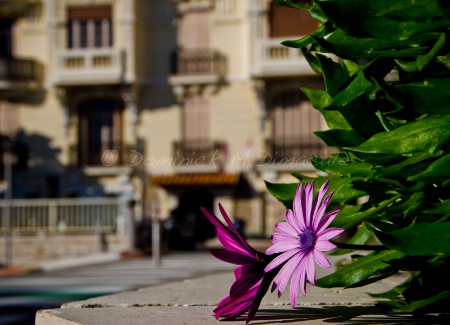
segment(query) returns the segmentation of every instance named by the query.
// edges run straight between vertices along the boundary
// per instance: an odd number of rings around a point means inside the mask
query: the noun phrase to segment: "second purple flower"
[[[282,253],[270,262],[265,269],[266,273],[282,265],[283,265],[274,280],[272,291],[278,286],[278,293],[280,297],[292,276],[290,287],[290,301],[293,308],[296,304],[299,286],[304,296],[306,292],[306,284],[307,278],[311,284],[315,286],[315,263],[324,268],[331,268],[330,264],[323,252],[332,250],[337,247],[328,240],[341,234],[344,230],[340,228],[327,228],[340,211],[334,211],[323,217],[333,193],[325,197],[329,189],[327,180],[323,185],[315,198],[313,193],[314,185],[313,181],[304,185],[300,183],[297,189],[293,204],[293,210],[286,210],[286,222],[279,223],[274,227],[278,232],[272,235],[273,246],[266,250],[266,255]]]

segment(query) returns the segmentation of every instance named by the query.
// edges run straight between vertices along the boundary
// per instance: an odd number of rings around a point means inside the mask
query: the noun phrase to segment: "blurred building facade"
[[[202,206],[217,212],[217,203],[221,202],[230,215],[245,223],[247,233],[257,234],[270,233],[273,225],[284,217],[283,207],[267,193],[264,182],[295,182],[290,172],[315,173],[307,161],[311,155],[327,156],[327,149],[311,132],[327,128],[321,115],[313,109],[305,96],[299,91],[300,87],[323,88],[321,78],[311,70],[300,51],[280,46],[284,39],[297,39],[314,31],[318,24],[306,13],[277,6],[266,0],[26,0],[0,1],[0,15],[12,17],[1,21],[0,84],[0,133],[21,144],[26,152],[25,162],[14,170],[13,192],[14,198],[61,198],[116,197],[136,201],[134,217],[138,220],[152,215],[156,205],[162,218],[173,220],[185,238],[201,241],[214,235],[197,207]]]

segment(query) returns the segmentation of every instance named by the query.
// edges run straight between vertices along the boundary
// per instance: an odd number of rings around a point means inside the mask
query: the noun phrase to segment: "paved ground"
[[[188,280],[178,281],[133,291],[64,304],[63,308],[47,310],[38,312],[36,318],[36,325],[112,325],[116,324],[127,325],[154,325],[192,324],[198,325],[213,324],[219,325],[232,324],[244,324],[244,318],[231,322],[219,322],[212,316],[214,307],[219,300],[229,291],[229,287],[234,278],[232,272],[223,272]],[[291,309],[288,294],[284,294],[280,300],[275,294],[268,294],[263,300],[256,317],[250,324],[275,324],[282,323],[315,325],[327,323],[336,324],[450,324],[450,315],[425,315],[417,316],[392,314],[373,306],[373,301],[365,292],[379,292],[384,291],[405,280],[406,275],[398,275],[366,287],[347,290],[337,288],[331,289],[324,289],[308,286],[306,297],[300,297],[296,309]]]
[[[66,302],[114,293],[168,282],[226,270],[233,270],[233,266],[217,260],[206,252],[175,253],[163,257],[161,267],[153,266],[151,258],[132,259],[109,262],[104,257],[103,264],[74,267],[76,260],[69,260],[65,262],[54,262],[45,264],[46,272],[24,274],[13,276],[0,276],[0,325],[33,325],[36,310],[46,308],[56,308]],[[86,259],[82,259],[79,263],[85,263]],[[95,263],[90,259],[88,259],[89,264]],[[71,267],[62,269],[64,265]],[[49,270],[61,269],[57,271],[49,271]],[[98,262],[102,262],[99,257]]]

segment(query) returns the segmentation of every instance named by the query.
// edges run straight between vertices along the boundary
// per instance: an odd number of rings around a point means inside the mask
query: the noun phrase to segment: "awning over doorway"
[[[237,184],[239,180],[239,175],[235,174],[223,173],[203,173],[201,174],[187,174],[165,175],[161,175],[155,176],[150,179],[150,183],[154,185],[158,185],[164,187],[191,186],[233,186]]]

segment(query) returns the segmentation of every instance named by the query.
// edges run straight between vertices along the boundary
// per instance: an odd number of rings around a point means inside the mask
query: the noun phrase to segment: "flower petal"
[[[337,210],[330,213],[321,220],[316,230],[316,234],[319,234],[327,228],[328,226],[334,219],[340,211],[341,210]]]
[[[317,249],[313,249],[312,252],[315,260],[317,264],[323,268],[331,268],[331,265],[326,257],[322,252]]]
[[[282,233],[286,235],[291,235],[289,236],[295,237],[299,234],[298,233],[292,226],[285,222],[281,222],[275,225],[275,229]]]
[[[306,259],[301,259],[292,277],[290,287],[290,300],[292,308],[295,308],[296,303],[300,284],[303,286],[305,284],[300,282],[305,282],[305,274],[306,270],[305,270],[304,266]]]
[[[304,225],[302,218],[296,218],[291,210],[287,210],[285,215],[287,223],[293,227],[297,233],[300,233],[305,230]]]
[[[278,256],[267,265],[264,270],[266,273],[282,264],[300,251],[300,249],[294,249],[290,251],[288,251]]]
[[[295,237],[288,235],[280,233],[273,233],[271,237],[272,243],[275,244],[283,242],[284,243],[294,243],[294,242],[298,243],[299,241],[299,237]]]
[[[323,252],[331,251],[332,250],[336,248],[336,245],[333,244],[327,240],[325,240],[319,239],[321,240],[317,240],[315,244],[315,248]]]
[[[211,249],[211,254],[217,258],[225,262],[238,265],[251,264],[255,263],[256,262],[256,258],[252,258],[238,253],[229,251],[224,249]]]
[[[302,195],[302,183],[300,182],[297,188],[295,198],[294,196],[293,204],[293,208],[294,216],[299,219],[299,223],[300,221],[303,225],[304,224],[302,208],[302,203],[301,199]]]
[[[300,248],[300,245],[298,241],[293,243],[288,243],[284,242],[275,244],[268,248],[265,253],[267,255],[271,255],[276,253],[285,252],[293,249]]]
[[[317,241],[326,240],[332,239],[333,238],[339,235],[345,231],[345,229],[339,228],[330,228],[317,235]]]
[[[315,266],[314,261],[313,254],[314,253],[310,252],[305,256],[306,262],[306,267],[305,265],[306,270],[306,274],[309,281],[312,285],[315,285]]]
[[[238,298],[243,295],[257,283],[263,278],[264,274],[261,270],[260,272],[252,272],[245,274],[239,279],[236,280],[233,284],[230,289],[230,293],[229,295],[231,299],[235,299]]]
[[[318,216],[318,212],[319,208],[325,205],[326,207],[325,200],[323,203],[322,200],[326,193],[329,189],[327,186],[330,180],[328,178],[321,187],[318,192],[318,194],[314,200],[312,207],[312,217],[311,215],[313,226],[316,222],[316,219],[321,219]]]
[[[334,194],[332,193],[329,195],[324,199],[322,204],[318,210],[313,220],[313,222],[312,226],[314,231],[317,231],[317,227],[318,228],[320,223],[327,208],[332,195]]]
[[[278,297],[280,297],[287,285],[292,274],[295,270],[298,267],[299,263],[304,256],[304,252],[300,252],[297,254],[290,260],[286,263],[277,275],[274,280],[274,282],[278,283]]]
[[[241,245],[252,255],[254,255],[256,252],[245,240],[242,236],[237,230],[221,204],[221,203],[218,204],[219,208],[219,209],[224,219],[235,234],[238,238]]]
[[[313,198],[313,191],[314,183],[312,180],[311,183],[307,183],[305,186],[303,195],[302,200],[303,214],[304,212],[305,227],[309,229],[311,228],[311,214]]]

